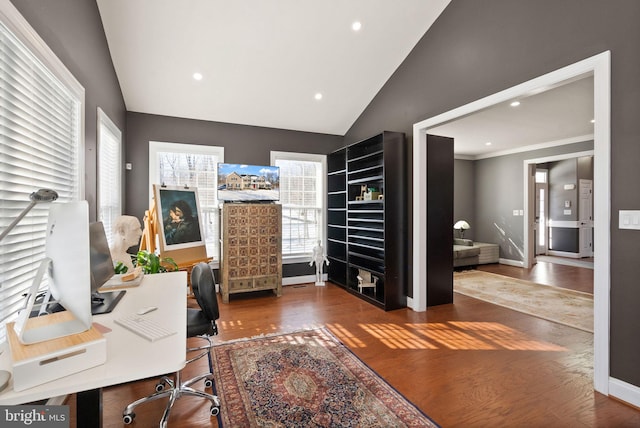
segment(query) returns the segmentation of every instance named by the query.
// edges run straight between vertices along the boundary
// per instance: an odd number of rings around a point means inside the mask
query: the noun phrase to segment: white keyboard
[[[115,323],[136,334],[152,342],[156,341],[177,333],[167,329],[155,322],[138,314],[133,314],[119,318],[113,320]]]

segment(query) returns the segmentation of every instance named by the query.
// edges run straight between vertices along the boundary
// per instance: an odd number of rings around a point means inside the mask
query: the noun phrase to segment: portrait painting
[[[155,192],[158,222],[157,229],[162,251],[171,251],[205,245],[197,192],[197,188],[188,188],[161,186],[155,185]]]

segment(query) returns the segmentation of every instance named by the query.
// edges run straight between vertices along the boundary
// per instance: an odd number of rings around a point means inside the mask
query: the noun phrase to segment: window
[[[151,193],[153,184],[163,184],[169,186],[185,186],[197,188],[202,220],[207,251],[208,256],[217,260],[219,252],[219,219],[217,193],[217,163],[224,161],[224,148],[213,146],[196,145],[150,141],[149,156],[149,180]]]
[[[290,263],[297,257],[303,257],[306,262],[318,240],[324,240],[325,220],[325,208],[326,156],[310,154],[283,152],[271,152],[271,164],[280,167],[280,202],[282,206],[282,250],[283,258],[289,258]]]
[[[103,223],[108,242],[112,245],[112,227],[114,220],[122,214],[122,141],[121,132],[103,111],[98,107],[98,120],[97,155],[98,190],[97,194],[98,220]]]
[[[60,202],[84,199],[83,172],[83,118],[84,90],[24,19],[10,2],[1,2],[0,7],[0,126],[0,231],[5,231],[9,225],[30,203],[29,195],[42,187],[58,192]],[[35,206],[0,243],[0,324],[12,320],[25,302],[23,294],[30,287],[39,264],[44,256],[45,232],[48,215],[48,204],[44,203]]]

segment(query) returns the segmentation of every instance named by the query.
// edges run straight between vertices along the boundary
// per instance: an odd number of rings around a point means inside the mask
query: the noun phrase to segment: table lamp
[[[455,229],[453,230],[458,230],[460,234],[460,238],[464,239],[464,231],[468,229],[470,229],[470,227],[469,223],[464,220],[459,220],[459,221],[455,223],[453,227]]]
[[[2,241],[10,232],[35,205],[42,202],[50,202],[54,201],[58,198],[58,194],[54,190],[48,189],[40,189],[32,193],[29,196],[31,202],[0,235],[0,241]],[[8,371],[0,370],[0,391],[2,391],[7,385],[10,378],[10,374]]]

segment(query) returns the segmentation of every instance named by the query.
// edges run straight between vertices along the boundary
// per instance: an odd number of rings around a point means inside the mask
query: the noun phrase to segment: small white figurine
[[[315,285],[319,286],[323,286],[326,284],[323,280],[323,274],[322,270],[324,261],[329,266],[329,261],[326,256],[320,240],[318,240],[317,245],[313,248],[311,260],[308,266],[312,266],[315,262],[316,266],[316,280]]]
[[[115,266],[119,261],[128,268],[128,272],[133,271],[133,265],[131,255],[127,251],[130,247],[139,243],[142,232],[140,221],[134,216],[123,215],[117,218],[112,225],[113,229],[113,242],[110,249],[112,260]]]

